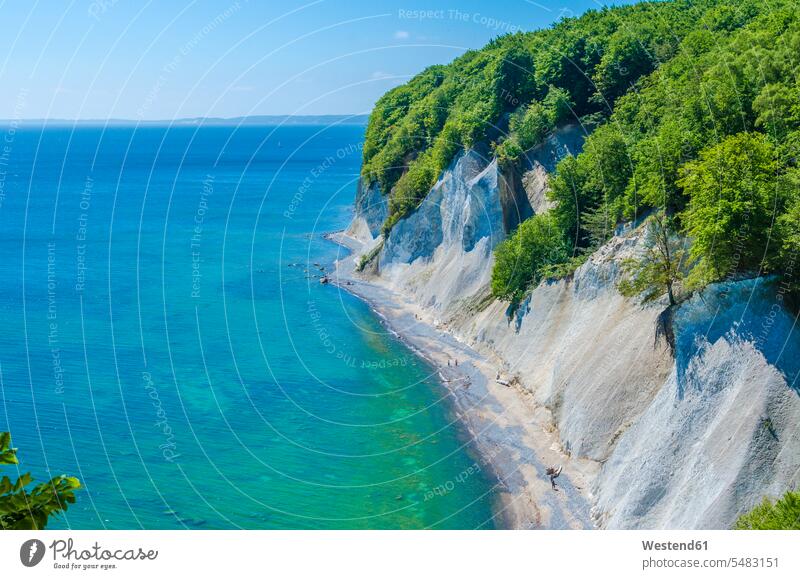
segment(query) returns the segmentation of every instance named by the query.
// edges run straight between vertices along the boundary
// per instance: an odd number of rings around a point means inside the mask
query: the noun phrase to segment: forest
[[[796,256],[800,243],[800,110],[799,97],[800,22],[796,3],[788,0],[762,1],[676,0],[602,9],[560,21],[549,29],[498,37],[481,50],[469,51],[448,65],[430,67],[407,83],[389,92],[378,101],[367,127],[362,179],[379,184],[390,204],[384,232],[417,207],[460,150],[487,145],[505,172],[519,169],[526,153],[565,123],[580,123],[588,136],[580,154],[562,159],[550,181],[551,210],[524,222],[496,248],[492,287],[495,297],[517,303],[544,278],[569,275],[623,223],[648,219],[652,259],[625,264],[629,275],[621,291],[653,299],[668,292],[672,303],[714,281],[778,273],[790,289],[797,290]]]

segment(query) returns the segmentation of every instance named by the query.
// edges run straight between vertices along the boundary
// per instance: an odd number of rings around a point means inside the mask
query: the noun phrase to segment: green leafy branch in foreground
[[[75,503],[74,491],[80,488],[80,483],[77,478],[62,475],[54,478],[46,483],[38,484],[30,490],[25,490],[33,481],[29,472],[18,477],[13,483],[7,475],[0,478],[0,530],[37,530],[45,528],[50,516],[57,515],[67,510],[69,504]],[[18,465],[17,449],[10,447],[10,432],[0,432],[0,465]]]
[[[785,495],[774,503],[766,497],[762,503],[747,513],[739,517],[734,528],[738,530],[800,530],[800,492],[787,491]]]

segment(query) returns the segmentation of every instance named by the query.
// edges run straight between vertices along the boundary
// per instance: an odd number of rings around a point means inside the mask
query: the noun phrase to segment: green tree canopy
[[[784,208],[784,200],[777,185],[777,167],[774,149],[764,135],[753,133],[741,133],[724,139],[721,143],[701,152],[699,159],[685,165],[680,183],[690,200],[684,219],[686,232],[692,240],[691,258],[698,264],[693,271],[694,281],[700,285],[719,280],[738,272],[754,272],[769,271],[782,245],[781,240],[774,239],[773,222]]]
[[[535,216],[523,222],[515,232],[498,246],[495,253],[496,264],[493,270],[491,283],[493,294],[499,298],[518,302],[532,285],[538,284],[546,271],[546,267],[565,261],[569,256],[566,243],[553,216],[549,214]]]
[[[389,91],[377,101],[366,131],[361,175],[368,182],[378,182],[384,195],[390,197],[386,229],[415,209],[459,150],[481,142],[494,143],[501,159],[513,160],[538,142],[558,123],[596,113],[608,114],[612,105],[643,78],[676,53],[682,39],[694,29],[708,11],[721,4],[724,0],[676,0],[669,2],[645,2],[611,9],[591,10],[577,18],[564,18],[549,29],[498,37],[482,49],[469,51],[449,64],[430,67],[403,85]],[[743,23],[752,17],[743,6]],[[757,0],[742,0],[750,4]]]

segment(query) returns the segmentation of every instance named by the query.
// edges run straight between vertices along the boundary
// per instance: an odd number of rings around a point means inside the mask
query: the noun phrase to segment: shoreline
[[[495,521],[501,529],[592,529],[590,482],[596,474],[598,466],[594,461],[573,458],[562,450],[549,410],[535,404],[531,395],[521,387],[499,384],[494,380],[501,361],[494,361],[458,340],[450,333],[438,328],[428,312],[392,290],[355,272],[354,256],[363,248],[362,242],[341,231],[324,234],[324,238],[346,249],[348,254],[339,258],[329,279],[331,284],[361,299],[383,320],[386,327],[417,355],[435,368],[440,382],[452,400],[454,416],[461,422],[470,439],[467,443],[475,450],[480,462],[494,481],[499,503],[495,509]],[[558,491],[553,491],[544,469],[557,465],[564,466],[564,471],[556,481]]]
[[[494,463],[487,458],[487,450],[491,456],[491,451],[480,448],[477,436],[469,422],[465,421],[463,414],[465,410],[459,397],[455,394],[453,385],[465,381],[465,377],[454,370],[454,367],[444,367],[392,326],[392,321],[384,315],[378,307],[366,297],[354,291],[344,290],[364,302],[377,317],[382,321],[382,325],[400,342],[411,351],[414,355],[428,363],[435,370],[439,385],[450,400],[451,407],[450,411],[455,421],[458,421],[466,432],[458,434],[458,438],[462,440],[468,452],[475,455],[476,463],[480,463],[480,469],[487,474],[500,505],[493,505],[493,517],[496,523],[502,522],[498,529],[507,529],[514,528],[514,520],[509,513],[510,507],[508,499],[504,492],[505,486],[501,473],[497,472]],[[345,286],[332,282],[338,288],[344,289]],[[445,372],[449,373],[454,377],[448,378]]]

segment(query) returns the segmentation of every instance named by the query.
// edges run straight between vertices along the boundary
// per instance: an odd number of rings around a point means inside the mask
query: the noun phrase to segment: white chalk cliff
[[[491,300],[488,286],[493,262],[492,250],[521,219],[546,208],[547,175],[558,159],[581,148],[580,130],[570,126],[530,153],[523,175],[503,175],[495,162],[476,150],[461,154],[441,177],[419,209],[395,225],[370,269],[373,278],[419,303],[461,341],[503,363],[506,374],[516,376],[538,403],[551,409],[564,449],[602,463],[591,490],[596,525],[605,528],[728,528],[766,495],[774,497],[800,485],[800,336],[796,317],[783,306],[777,280],[763,278],[714,285],[680,305],[674,314],[675,352],[656,338],[656,319],[667,305],[663,302],[644,307],[617,292],[620,260],[638,250],[642,231],[630,227],[598,250],[570,279],[541,283],[509,322],[506,304]],[[384,198],[375,185],[361,190],[349,233],[375,248],[386,213]]]

